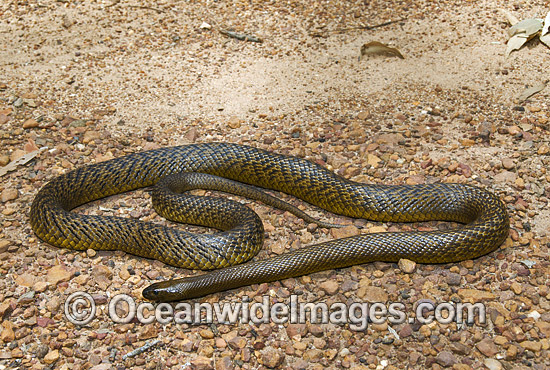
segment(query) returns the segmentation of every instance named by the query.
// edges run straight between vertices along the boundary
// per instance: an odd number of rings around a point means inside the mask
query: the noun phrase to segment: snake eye
[[[142,292],[142,294],[144,298],[152,301],[158,301],[161,291],[154,285],[156,284],[152,284],[144,289]]]

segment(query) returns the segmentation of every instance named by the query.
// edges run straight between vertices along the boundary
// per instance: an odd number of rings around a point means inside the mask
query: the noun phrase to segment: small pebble
[[[4,203],[17,199],[19,195],[19,191],[17,189],[11,188],[7,188],[3,190],[0,197],[2,202]]]
[[[504,158],[503,160],[502,158],[502,165],[506,170],[510,170],[514,168],[515,166],[514,161],[512,159],[508,158]]]
[[[436,362],[440,365],[444,367],[450,367],[457,363],[457,359],[456,358],[451,352],[447,351],[442,351],[437,354],[436,358]]]
[[[280,351],[274,349],[270,347],[260,351],[259,362],[268,368],[273,368],[271,369],[277,368],[281,365],[285,359],[285,355]]]
[[[416,269],[416,262],[406,259],[401,259],[398,261],[398,265],[402,272],[409,274],[413,273]]]
[[[22,127],[25,129],[35,128],[39,126],[39,122],[34,119],[28,119],[24,121]]]
[[[495,344],[490,338],[486,338],[476,344],[476,348],[484,355],[488,357],[492,357],[496,355],[499,351],[498,347]]]
[[[503,369],[503,367],[499,360],[488,358],[484,360],[483,364],[490,370],[499,370]]]
[[[44,356],[43,361],[47,364],[52,364],[57,361],[60,357],[60,354],[58,350],[54,350],[49,352]]]
[[[319,287],[325,291],[328,295],[332,295],[336,293],[338,290],[340,286],[336,281],[332,280],[328,280],[320,284]]]
[[[454,273],[449,273],[447,277],[447,283],[452,286],[459,286],[461,283],[461,278],[460,274]]]

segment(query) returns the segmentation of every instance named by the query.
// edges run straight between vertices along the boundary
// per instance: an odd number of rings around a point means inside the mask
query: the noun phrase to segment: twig
[[[125,360],[129,358],[133,357],[145,352],[146,351],[160,343],[160,340],[154,340],[152,341],[146,342],[144,345],[124,355],[123,355],[122,359]]]
[[[390,333],[398,340],[400,340],[400,337],[396,331],[390,326],[387,327],[387,328]]]
[[[255,36],[251,35],[237,33],[232,31],[224,30],[219,30],[220,33],[229,37],[237,39],[242,41],[246,41],[262,43],[261,39]]]
[[[518,98],[518,103],[522,103],[530,97],[541,91],[545,88],[549,81],[547,80],[542,83],[536,85],[526,89],[522,92]]]
[[[33,159],[44,150],[46,150],[45,146],[41,149],[33,151],[24,155],[16,160],[13,161],[3,167],[0,167],[0,178],[9,172],[13,171],[20,165],[24,165],[26,164]]]
[[[323,37],[325,34],[330,33],[337,33],[346,32],[352,30],[370,30],[389,25],[406,20],[406,18],[402,18],[397,20],[389,21],[379,24],[371,26],[360,26],[340,29],[324,31],[314,32],[310,34],[311,36],[316,37]]]
[[[110,4],[105,6],[105,8],[113,7],[114,6],[120,3],[121,0],[115,0]]]
[[[165,10],[159,8],[155,8],[150,6],[138,5],[124,5],[131,8],[145,9],[148,10],[152,10],[157,12],[160,13],[164,12]],[[114,6],[119,5],[121,0],[115,0],[110,4],[105,6],[105,8],[113,7]]]
[[[148,6],[132,5],[127,5],[128,7],[135,8],[151,10],[155,11],[159,13],[161,13],[165,11],[162,9],[152,7]]]

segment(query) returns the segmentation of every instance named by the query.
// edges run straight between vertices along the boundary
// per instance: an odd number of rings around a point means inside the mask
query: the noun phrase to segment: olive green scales
[[[55,178],[39,191],[31,207],[30,218],[31,226],[38,237],[55,246],[78,250],[120,250],[136,255],[159,260],[170,265],[193,269],[220,269],[202,275],[156,283],[143,291],[145,298],[162,301],[182,300],[247,285],[278,280],[324,270],[377,261],[394,262],[404,258],[423,263],[443,263],[475,258],[495,250],[508,236],[509,220],[505,206],[497,196],[478,187],[461,184],[386,185],[358,183],[344,178],[312,162],[299,158],[277,154],[246,146],[226,143],[209,143],[165,148],[133,154],[112,160],[82,167]],[[153,185],[169,175],[188,172],[208,174],[290,194],[333,213],[376,221],[410,222],[436,220],[460,222],[462,227],[445,231],[378,233],[334,240],[306,247],[268,259],[247,263],[261,248],[263,241],[263,226],[258,216],[240,203],[223,201],[218,198],[189,196],[182,216],[175,215],[164,200],[156,201],[156,207],[170,218],[225,230],[216,234],[194,234],[148,222],[110,216],[81,215],[70,210],[85,203],[112,195]],[[234,182],[201,175],[191,178],[191,182],[220,182],[209,188],[229,191]],[[163,182],[169,187],[185,190],[173,176]],[[162,186],[153,192],[165,192]],[[165,199],[170,197],[171,192],[166,190]]]

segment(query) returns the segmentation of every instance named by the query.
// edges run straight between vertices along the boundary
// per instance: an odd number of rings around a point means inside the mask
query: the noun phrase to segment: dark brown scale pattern
[[[234,144],[210,143],[167,148],[144,152],[80,168],[54,179],[40,190],[31,206],[30,219],[34,231],[44,241],[57,246],[80,250],[93,249],[120,250],[161,261],[176,266],[195,269],[225,268],[200,276],[153,284],[144,291],[145,298],[169,301],[196,297],[245,285],[272,281],[319,271],[375,261],[395,261],[406,258],[423,263],[443,263],[475,258],[495,250],[508,235],[509,221],[505,206],[495,195],[477,187],[460,184],[438,184],[407,186],[375,185],[357,183],[343,178],[309,161]],[[352,217],[381,221],[407,222],[437,220],[465,223],[464,227],[446,231],[369,234],[326,242],[260,261],[234,266],[253,257],[257,251],[263,235],[248,241],[238,238],[245,245],[220,245],[227,241],[219,235],[197,235],[150,223],[114,217],[80,215],[70,210],[89,201],[155,184],[164,176],[181,172],[201,172],[287,193],[334,213]]]

